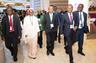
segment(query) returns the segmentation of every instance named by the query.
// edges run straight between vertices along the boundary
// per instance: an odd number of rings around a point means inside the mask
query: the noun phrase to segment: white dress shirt
[[[52,23],[53,16],[53,13],[49,13],[50,19]]]
[[[81,21],[80,18],[80,11],[79,13],[79,29],[83,28],[84,26],[84,16],[82,11],[81,13]]]
[[[74,27],[74,22],[73,17],[73,13],[71,13],[72,18],[72,22],[73,22],[70,26],[71,29],[75,28]],[[70,13],[68,13],[69,19],[70,21]]]

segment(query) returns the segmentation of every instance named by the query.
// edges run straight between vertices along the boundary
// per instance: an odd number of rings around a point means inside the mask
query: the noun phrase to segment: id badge
[[[51,28],[53,28],[55,26],[52,24],[50,24]]]
[[[74,28],[74,26],[72,25],[70,25],[70,28]]]

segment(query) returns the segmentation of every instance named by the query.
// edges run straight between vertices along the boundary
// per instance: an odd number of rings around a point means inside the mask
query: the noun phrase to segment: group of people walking
[[[78,42],[78,53],[84,56],[85,56],[84,52],[83,51],[84,37],[84,33],[88,33],[87,18],[87,14],[84,12],[83,11],[84,5],[83,4],[79,4],[77,10],[78,11],[73,11],[73,6],[70,4],[68,4],[67,11],[63,13],[64,12],[58,12],[54,10],[55,8],[55,6],[54,5],[50,5],[48,8],[48,12],[43,11],[41,15],[39,15],[35,16],[34,14],[34,10],[31,8],[26,11],[27,14],[26,15],[24,18],[22,26],[21,25],[20,20],[18,16],[19,15],[13,14],[13,9],[12,7],[8,7],[6,10],[6,14],[3,18],[1,23],[2,27],[2,35],[4,38],[5,44],[7,48],[11,51],[11,55],[13,56],[13,60],[16,62],[18,59],[17,60],[18,49],[18,45],[21,38],[26,44],[27,42],[28,48],[28,57],[34,59],[36,59],[37,56],[36,56],[38,49],[37,51],[37,47],[38,43],[41,49],[42,48],[43,42],[43,31],[45,31],[46,35],[46,49],[47,49],[46,53],[47,55],[52,54],[50,55],[55,56],[54,49],[54,43],[57,39],[57,37],[59,37],[58,39],[60,44],[60,34],[63,34],[64,36],[64,47],[66,54],[70,55],[69,56],[69,59],[70,63],[74,63],[72,50],[72,46],[77,40]],[[58,32],[58,28],[59,30],[59,35]]]

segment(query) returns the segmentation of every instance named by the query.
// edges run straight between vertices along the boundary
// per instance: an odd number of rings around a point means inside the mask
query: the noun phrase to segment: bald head
[[[72,4],[68,4],[67,12],[68,11],[70,14],[73,10],[73,5]]]

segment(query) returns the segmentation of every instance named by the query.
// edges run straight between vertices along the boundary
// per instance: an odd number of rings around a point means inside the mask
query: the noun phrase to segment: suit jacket
[[[38,23],[42,26],[39,26],[40,30],[40,31],[44,31],[45,29],[44,19],[44,15],[41,15],[40,18],[40,22]]]
[[[6,37],[10,35],[10,31],[9,33],[10,28],[8,15],[4,16],[1,23],[2,27],[2,32],[4,37]],[[20,21],[18,16],[17,15],[13,15],[13,24],[14,30],[14,34],[16,37],[21,36],[21,31],[22,29],[20,25]]]
[[[47,13],[46,15],[45,13],[44,19],[45,25],[45,29],[46,33],[49,32],[53,31],[57,31],[58,25],[58,19],[56,14],[54,12],[53,15],[52,23],[49,15],[49,13]],[[51,30],[51,28],[50,24],[53,24],[54,26]]]
[[[62,17],[62,32],[63,32],[65,36],[69,36],[71,32],[70,25],[70,20],[68,14],[69,13],[65,13]],[[74,25],[75,27],[74,15],[73,16],[73,20],[71,21],[74,21]]]
[[[79,27],[79,20],[80,22],[79,17],[79,13],[80,12],[76,11],[74,12],[73,13],[75,22],[76,22],[75,26]],[[87,15],[84,11],[83,13],[84,19],[84,27],[88,26],[87,25]]]

